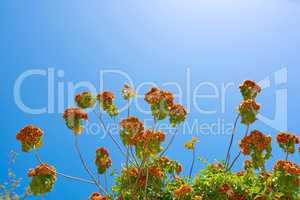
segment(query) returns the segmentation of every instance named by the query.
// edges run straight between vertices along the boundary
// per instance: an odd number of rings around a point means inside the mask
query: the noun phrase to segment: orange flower
[[[32,178],[30,185],[30,189],[33,195],[37,196],[38,195],[44,194],[51,191],[56,180],[56,172],[55,168],[45,163],[38,166],[34,169],[30,169],[28,173],[28,176]]]
[[[243,138],[241,142],[240,141],[240,146],[241,150],[244,155],[249,155],[252,149],[256,151],[261,152],[270,148],[270,146],[272,139],[270,136],[267,136],[261,133],[260,131],[255,130],[253,131],[252,131],[250,135]]]
[[[163,148],[159,145],[165,140],[165,134],[161,131],[154,131],[151,129],[146,129],[140,134],[134,136],[132,140],[132,142],[135,146],[136,148],[136,152],[138,157],[141,158],[145,156],[155,155],[161,151],[162,149]]]
[[[174,191],[174,197],[177,198],[181,198],[187,195],[193,191],[192,187],[190,185],[184,184],[182,185],[177,189]]]
[[[113,99],[114,101],[115,96],[112,92],[108,91],[103,91],[103,92],[98,94],[97,97],[97,99],[101,102],[112,103]]]
[[[153,176],[160,177],[160,178],[164,176],[164,174],[162,170],[159,168],[154,166],[149,168],[149,173],[153,175]]]
[[[279,160],[278,160],[274,166],[274,170],[276,171],[279,170],[277,171],[282,171],[286,173],[291,175],[295,175],[299,176],[300,174],[300,169],[297,164],[294,163],[289,161]]]
[[[80,134],[83,128],[83,126],[81,126],[81,120],[87,120],[88,118],[88,117],[87,113],[82,110],[83,109],[77,108],[69,108],[67,109],[66,109],[63,115],[63,117],[65,120],[66,124],[68,128],[72,129],[75,134]]]
[[[235,175],[239,177],[244,176],[245,172],[244,171],[240,171],[235,174]]]
[[[272,149],[271,144],[272,138],[269,136],[265,135],[260,132],[256,130],[253,130],[250,135],[243,138],[240,142],[240,146],[241,152],[245,155],[251,155],[252,159],[252,167],[256,169],[261,168],[263,167],[266,159],[270,158]]]
[[[109,197],[103,196],[100,194],[95,192],[95,193],[92,194],[89,198],[89,200],[109,200]]]
[[[285,152],[290,153],[294,153],[295,151],[295,144],[298,144],[299,142],[299,138],[295,135],[291,133],[286,133],[282,132],[278,134],[276,139],[279,144],[280,147],[284,149]]]
[[[106,173],[105,172],[109,167],[111,167],[112,163],[111,159],[110,159],[108,151],[105,148],[101,147],[96,150],[96,156],[95,163],[97,167],[99,175],[100,174]]]
[[[28,173],[28,177],[39,176],[48,176],[48,175],[52,176],[56,178],[56,172],[55,168],[45,163],[43,164],[42,164],[38,166],[34,169],[30,169]]]
[[[143,123],[139,121],[139,119],[135,117],[131,116],[126,119],[124,119],[120,122],[121,132],[121,137],[125,145],[134,145],[136,141],[134,141],[134,137],[138,136],[137,135],[142,133],[144,129]]]
[[[254,99],[261,90],[261,87],[253,81],[251,80],[245,80],[239,87],[244,99],[246,100],[249,99]]]
[[[170,114],[170,122],[172,126],[174,126],[182,122],[186,119],[187,113],[186,109],[181,105],[179,104],[175,104],[171,107],[170,111],[169,116]]]
[[[110,117],[116,116],[118,114],[118,110],[116,106],[116,105],[113,104],[113,101],[115,97],[113,93],[109,91],[105,91],[103,92],[98,94],[97,97],[97,98],[100,103],[100,105],[104,111],[108,113]]]
[[[139,172],[137,168],[135,167],[131,167],[133,168],[124,168],[123,171],[127,176],[132,177],[137,177]]]
[[[27,152],[33,149],[38,148],[42,145],[42,137],[43,133],[41,129],[33,126],[34,125],[27,125],[27,126],[23,128],[17,133],[16,138],[18,140],[22,143],[22,151]]]
[[[82,110],[83,109],[77,108],[69,108],[65,110],[64,113],[63,118],[66,120],[71,118],[76,119],[84,119],[84,120],[88,119],[88,117],[87,113]]]
[[[75,100],[78,106],[83,109],[88,108],[89,108],[93,107],[96,101],[96,98],[89,92],[84,92],[80,93],[75,96]]]
[[[159,104],[162,99],[162,95],[163,91],[162,91],[158,88],[151,88],[149,92],[146,93],[144,98],[146,102],[147,102],[151,105]]]
[[[256,116],[259,109],[260,109],[260,105],[256,103],[256,101],[252,99],[246,99],[248,100],[244,100],[240,105],[238,109],[239,112],[241,117],[241,123],[248,125],[252,123],[256,120]]]

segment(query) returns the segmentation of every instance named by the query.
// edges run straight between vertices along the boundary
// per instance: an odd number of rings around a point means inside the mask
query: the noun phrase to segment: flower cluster
[[[178,104],[174,104],[171,108],[170,111],[169,116],[170,114],[170,120],[171,126],[174,126],[181,123],[181,122],[185,121],[187,115],[187,111],[186,110],[182,105]]]
[[[100,93],[97,95],[97,99],[100,103],[102,109],[106,112],[112,117],[118,115],[118,110],[115,104],[113,104],[113,99],[114,101],[115,96],[112,92],[108,91],[103,91],[105,92]]]
[[[152,114],[156,120],[161,120],[166,118],[168,114],[171,107],[172,107],[174,98],[172,93],[165,91],[163,91],[158,88],[151,88],[151,90],[147,93],[145,95],[145,101],[150,104],[151,108]]]
[[[292,175],[300,176],[300,169],[297,164],[294,163],[289,161],[279,160],[278,160],[274,166],[274,170],[277,171],[281,171],[287,174]]]
[[[257,95],[261,90],[260,86],[253,81],[251,80],[245,80],[240,86],[240,91],[243,97],[244,101],[241,102],[239,106],[238,111],[240,115],[241,119],[241,123],[248,125],[252,124],[256,119],[256,116],[260,107],[256,102],[256,99],[255,99]]]
[[[240,92],[241,92],[244,99],[245,100],[249,99],[253,99],[256,98],[257,94],[261,92],[261,87],[253,81],[251,80],[246,80],[238,87],[240,88]]]
[[[256,115],[257,115],[259,108],[260,110],[260,105],[256,103],[256,101],[252,99],[248,99],[246,100],[245,100],[240,104],[238,109],[241,117],[241,123],[248,125],[253,123],[256,119]]]
[[[295,152],[295,144],[298,144],[299,142],[299,138],[295,135],[291,133],[285,133],[281,132],[283,133],[279,133],[276,138],[279,145],[285,152],[291,154]]]
[[[108,151],[105,148],[101,147],[96,150],[96,155],[95,164],[97,167],[98,173],[101,174],[105,173],[108,168],[111,167],[112,163],[111,159],[110,159]]]
[[[145,101],[150,104],[152,114],[156,120],[162,120],[166,118],[169,114],[170,119],[170,123],[173,127],[174,126],[183,122],[186,118],[187,113],[185,109],[182,105],[174,103],[174,98],[172,93],[165,91],[161,90],[158,88],[151,88],[151,90],[145,94]]]
[[[190,194],[193,190],[191,186],[186,184],[182,184],[178,189],[174,190],[174,196],[177,200],[178,199],[182,198]]]
[[[128,100],[133,97],[135,96],[135,92],[132,87],[128,84],[126,84],[128,83],[124,84],[124,86],[121,93],[122,93],[122,97],[126,100]]]
[[[28,173],[28,176],[33,178],[32,179],[30,185],[30,189],[33,194],[33,195],[37,196],[38,195],[44,194],[51,191],[56,180],[56,171],[54,167],[50,166],[47,164],[41,164],[34,169],[30,169]]]
[[[163,148],[159,145],[165,140],[165,134],[161,131],[155,131],[151,129],[147,129],[142,132],[144,133],[139,134],[134,137],[133,142],[135,145],[136,149],[136,153],[139,158],[144,158],[149,156],[153,156],[160,152],[162,149]]]
[[[265,160],[269,158],[271,155],[271,144],[272,138],[269,136],[265,135],[259,131],[255,130],[253,131],[252,131],[250,135],[245,137],[241,140],[240,145],[241,152],[245,155],[251,155],[253,164],[253,167],[256,168],[264,167]],[[265,150],[265,155],[264,153]]]
[[[130,116],[127,118],[122,120],[120,123],[121,130],[120,131],[120,136],[122,140],[125,145],[133,145],[136,143],[135,138],[138,135],[142,134],[143,130],[144,130],[144,126],[142,122],[140,122],[138,118],[131,116]]]
[[[110,198],[106,196],[102,196],[102,195],[96,192],[92,194],[89,198],[89,200],[109,200]]]
[[[89,92],[84,92],[77,94],[75,97],[75,101],[77,104],[77,106],[83,109],[90,108],[94,106],[96,102],[96,98]]]
[[[20,141],[22,145],[22,151],[27,152],[33,149],[35,149],[41,147],[42,143],[42,139],[43,133],[41,129],[33,126],[34,125],[28,125],[20,130],[17,134],[16,137],[16,139]]]
[[[88,117],[87,113],[82,110],[83,109],[77,108],[70,108],[66,109],[63,115],[63,117],[65,121],[68,128],[72,130],[76,134],[80,134],[82,131],[83,127],[81,124],[82,120],[87,120],[88,118]]]
[[[157,163],[160,168],[165,170],[168,173],[172,174],[176,173],[177,175],[181,173],[183,169],[182,165],[178,162],[173,160],[171,160],[167,157],[166,156],[162,156],[157,159]]]

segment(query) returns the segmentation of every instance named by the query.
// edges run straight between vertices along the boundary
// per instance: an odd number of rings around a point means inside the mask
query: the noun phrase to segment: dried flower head
[[[82,108],[83,109],[90,108],[94,106],[96,102],[96,98],[89,92],[84,92],[77,94],[75,97],[75,102],[77,103],[78,107]]]
[[[20,141],[22,145],[22,151],[27,152],[33,149],[35,149],[41,147],[42,143],[42,137],[43,133],[41,129],[36,127],[32,125],[27,125],[27,126],[23,128],[17,133],[16,138],[16,139]]]
[[[261,87],[255,82],[251,80],[245,80],[240,86],[240,88],[239,86],[241,92],[244,99],[245,100],[249,99],[253,99],[256,98],[257,94],[260,93],[261,89]]]
[[[116,105],[112,103],[114,102],[113,101],[115,97],[115,96],[112,92],[108,91],[104,91],[104,92],[98,94],[97,97],[97,98],[100,103],[100,105],[104,111],[108,113],[111,117],[118,115],[118,110]]]
[[[144,128],[144,126],[142,122],[140,122],[138,118],[131,116],[127,117],[129,118],[124,119],[120,122],[121,132],[120,130],[120,135],[124,144],[127,145],[134,145],[136,141],[135,142],[135,137],[143,132]]]
[[[174,104],[171,108],[170,111],[169,116],[170,114],[170,122],[172,126],[174,126],[181,123],[181,122],[185,121],[187,115],[187,111],[186,110],[182,105],[178,104]]]
[[[122,96],[125,100],[129,100],[131,98],[135,96],[135,92],[133,88],[127,83],[125,83],[123,88],[122,91]]]
[[[83,126],[81,125],[81,121],[83,120],[87,120],[88,118],[88,117],[87,113],[82,110],[83,109],[77,108],[69,108],[67,109],[66,109],[63,115],[63,117],[65,121],[68,128],[72,130],[75,134],[79,134],[82,132]]]
[[[56,180],[56,172],[55,168],[47,164],[41,164],[34,169],[30,169],[28,173],[28,176],[33,178],[32,179],[30,185],[30,189],[33,194],[33,195],[37,196],[38,195],[44,194],[51,191]]]
[[[105,173],[108,168],[111,167],[112,163],[111,159],[110,159],[108,151],[105,148],[101,147],[96,150],[96,156],[95,163],[97,167],[99,175],[100,174],[101,174]]]
[[[276,138],[279,145],[284,151],[291,154],[295,152],[295,144],[299,144],[299,140],[298,136],[295,135],[291,133],[285,132],[281,132],[280,134],[279,132]]]
[[[240,105],[238,109],[239,112],[241,117],[241,123],[248,125],[253,123],[256,120],[256,116],[259,109],[260,109],[260,105],[255,102],[257,101],[250,99],[246,100],[244,100]]]

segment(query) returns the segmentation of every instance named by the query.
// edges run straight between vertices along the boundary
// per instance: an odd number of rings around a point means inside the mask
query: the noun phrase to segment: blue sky
[[[73,175],[87,177],[74,151],[72,133],[66,128],[58,109],[59,94],[57,94],[60,83],[66,92],[68,84],[89,81],[99,90],[100,70],[118,70],[128,75],[137,87],[146,82],[154,82],[158,85],[176,81],[184,93],[182,100],[185,105],[192,101],[195,88],[203,82],[209,82],[216,86],[219,96],[211,99],[195,100],[201,108],[217,111],[212,114],[200,113],[192,103],[190,108],[188,120],[193,123],[196,118],[200,124],[213,124],[222,119],[226,125],[234,120],[236,107],[241,99],[237,86],[244,79],[262,80],[269,76],[271,85],[262,92],[258,99],[262,106],[261,114],[271,119],[275,116],[276,91],[287,89],[287,129],[299,135],[300,130],[298,119],[300,98],[299,94],[300,36],[300,2],[296,0],[236,1],[223,1],[219,0],[205,1],[196,0],[110,1],[40,1],[29,0],[25,1],[1,1],[0,5],[1,35],[0,39],[1,47],[0,62],[2,75],[0,87],[2,119],[2,130],[0,152],[0,180],[5,180],[8,154],[11,149],[20,152],[20,145],[15,139],[16,132],[25,125],[31,123],[42,128],[45,132],[44,145],[40,152],[43,159],[56,166],[58,170]],[[30,114],[22,111],[15,101],[14,92],[15,81],[25,71],[36,69],[47,71],[51,67],[55,72],[54,83],[54,113]],[[21,88],[21,98],[26,105],[37,108],[47,105],[47,76],[32,76],[24,81]],[[201,140],[196,153],[211,160],[224,158],[224,153],[229,137],[223,134],[208,134],[204,131],[195,131]],[[46,199],[73,199],[76,191],[76,199],[84,199],[96,189],[92,186],[79,184],[59,177],[52,193],[46,195]],[[108,138],[100,139],[99,135],[83,134],[79,141],[85,156],[92,167],[95,149],[100,145],[108,148],[113,159],[113,168],[119,169],[122,158]],[[186,169],[190,166],[187,157],[190,153],[182,150],[183,143],[192,136],[180,134],[168,154],[171,158],[181,161]],[[17,175],[24,178],[22,186],[28,183],[26,176],[27,169],[37,164],[32,155],[20,153],[14,168]],[[109,74],[104,77],[104,88],[118,93],[126,80],[123,76]],[[285,68],[288,73],[287,83],[275,85],[274,72]],[[253,127],[271,135],[275,136],[278,130],[258,120]],[[284,156],[274,141],[273,157],[268,163],[268,169],[272,166],[273,161]],[[230,87],[224,96],[221,95],[222,84],[231,83],[235,85]],[[196,94],[211,94],[212,88],[201,87]],[[134,105],[132,113],[143,118],[148,116],[139,114],[138,110]],[[187,70],[191,71],[189,85],[187,85]],[[195,172],[204,167],[200,163],[196,164]],[[299,164],[299,155],[294,155],[292,159]],[[171,85],[165,88],[175,92],[179,92]],[[117,104],[124,105],[119,94]],[[238,128],[238,134],[242,135],[244,127]],[[235,168],[241,168],[243,157]],[[146,86],[141,89],[141,94],[147,90]],[[63,76],[58,76],[59,70],[64,72]],[[225,112],[220,108],[224,102]],[[64,92],[64,98],[70,93]],[[178,132],[183,134],[183,128]],[[192,91],[188,96],[188,90]],[[97,120],[91,117],[91,121]],[[283,122],[279,120],[277,125]]]

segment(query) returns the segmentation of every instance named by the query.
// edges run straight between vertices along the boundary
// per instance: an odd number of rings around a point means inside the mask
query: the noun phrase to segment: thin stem
[[[240,116],[240,114],[238,114],[235,120],[231,135],[230,141],[226,156],[225,166],[227,167],[228,163],[229,165],[230,159],[230,155],[233,142],[234,136],[236,134],[234,134],[236,130],[237,123]]]
[[[178,131],[178,127],[173,134],[171,139],[170,140],[170,141],[165,149],[161,152],[159,156],[161,156],[159,157],[163,156],[170,147],[172,144]]]
[[[128,99],[128,104],[127,117],[131,116],[130,115],[130,99]]]
[[[130,145],[130,153],[133,158],[136,165],[136,166],[140,165],[138,163],[138,161],[133,151],[133,149]]]
[[[194,165],[195,161],[195,150],[193,147],[192,152],[192,162],[189,173],[189,178],[191,178]]]
[[[97,181],[95,177],[91,171],[90,170],[86,162],[83,157],[79,147],[78,141],[78,137],[77,139],[78,136],[75,136],[75,147],[79,156],[81,162],[84,168],[89,175],[90,177],[98,188],[99,188],[99,190],[105,193],[106,193],[106,192]]]
[[[144,193],[144,200],[147,200],[147,190],[148,184],[149,174],[149,170],[147,167],[146,172],[146,179]]]
[[[77,181],[85,183],[94,184],[94,182],[83,178],[73,176],[67,175],[63,173],[59,172],[56,171],[55,173],[65,178],[66,178]],[[42,164],[43,164],[42,160],[41,159],[37,153],[35,153],[35,156],[39,163]],[[50,167],[49,170],[51,170]]]
[[[104,176],[105,188],[108,193],[108,187],[107,178],[107,174],[106,170]]]
[[[126,159],[126,154],[123,150],[121,146],[115,139],[111,133],[109,129],[107,129],[101,116],[98,115],[94,109],[93,112],[96,116],[100,123],[100,124],[107,135],[109,135],[112,140],[122,154]],[[131,162],[133,162],[130,159],[128,160]]]
[[[289,160],[288,159],[289,154],[290,153],[286,152],[285,161]]]
[[[226,171],[230,171],[234,165],[236,161],[237,161],[241,154],[241,151],[239,151],[238,155],[237,155],[229,167]],[[245,131],[245,136],[244,136],[245,138],[248,134],[250,126],[248,125],[247,124],[246,133]]]

